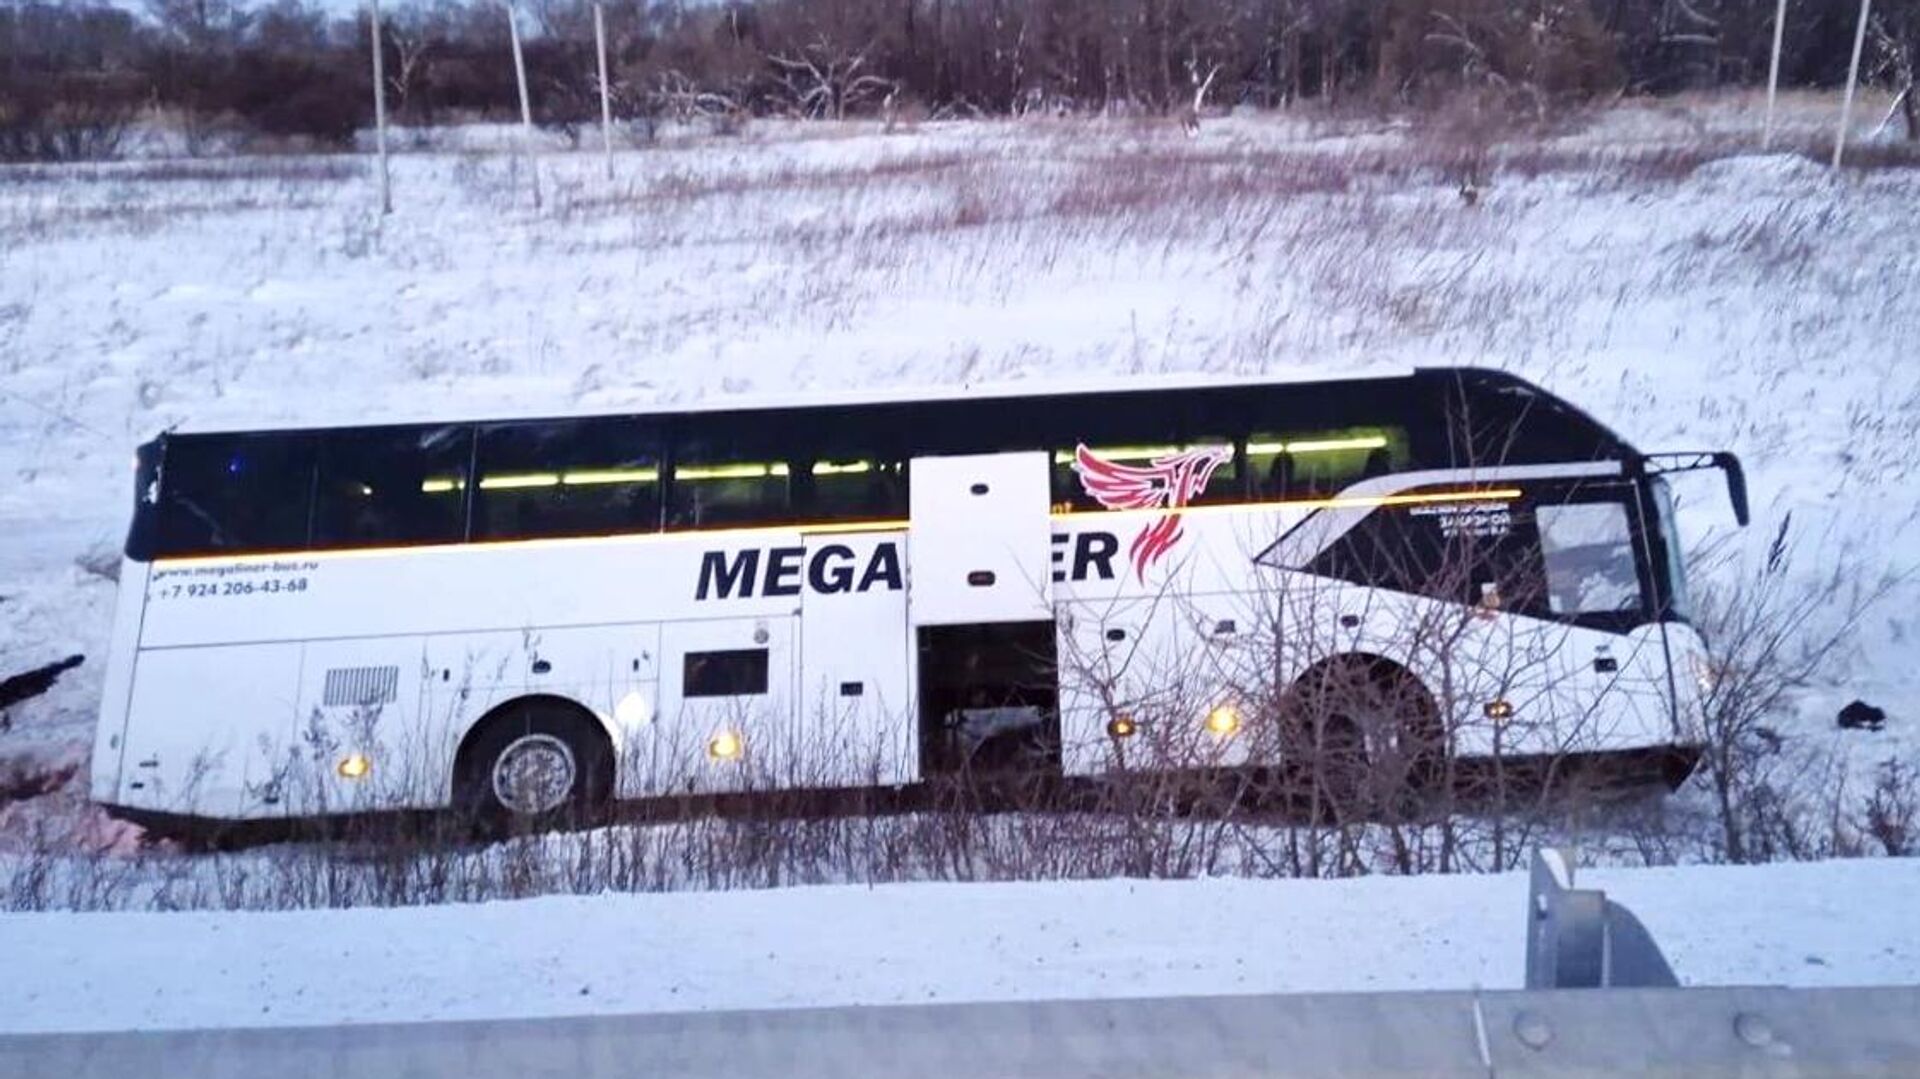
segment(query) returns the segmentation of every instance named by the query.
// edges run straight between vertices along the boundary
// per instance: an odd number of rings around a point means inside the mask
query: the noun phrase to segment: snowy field
[[[394,162],[395,214],[375,216],[371,162],[361,157],[164,161],[0,170],[0,674],[86,654],[51,694],[14,709],[0,746],[0,849],[83,823],[80,768],[90,737],[115,586],[108,576],[130,506],[130,450],[161,430],[597,412],[741,395],[1207,373],[1327,375],[1443,363],[1508,367],[1573,399],[1647,450],[1731,448],[1745,457],[1754,488],[1755,525],[1736,536],[1717,479],[1682,480],[1683,529],[1691,543],[1714,548],[1706,583],[1737,579],[1781,536],[1797,588],[1871,589],[1898,580],[1779,728],[1791,742],[1828,753],[1859,787],[1880,760],[1920,758],[1913,645],[1920,430],[1920,168],[1826,169],[1795,153],[1760,156],[1751,98],[1618,109],[1555,136],[1491,147],[1496,169],[1471,207],[1446,167],[1461,150],[1388,121],[1248,116],[1212,121],[1192,140],[1167,123],[934,124],[890,134],[863,125],[757,126],[740,139],[681,139],[619,154],[609,181],[596,155],[547,153],[538,162],[545,206],[532,207],[525,166],[501,152],[409,153]],[[1833,731],[1832,711],[1856,695],[1888,708],[1893,722],[1881,733]],[[1795,99],[1783,141],[1810,145],[1833,102]]]
[[[257,913],[0,915],[0,952],[13,975],[0,981],[0,1033],[304,1025],[939,1002],[1518,987],[1523,983],[1526,876],[1505,874],[1328,881],[1194,880],[848,886],[723,893],[554,897],[462,907]],[[1920,859],[1590,872],[1578,884],[1603,888],[1642,917],[1685,985],[1887,985],[1920,983],[1920,941],[1912,932],[1911,903],[1888,900],[1920,892]]]

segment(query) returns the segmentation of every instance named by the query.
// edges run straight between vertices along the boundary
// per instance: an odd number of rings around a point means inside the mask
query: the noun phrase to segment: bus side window
[[[667,497],[667,523],[670,528],[693,528],[780,523],[793,520],[792,464],[769,446],[742,419],[733,417],[698,417],[688,422],[700,424],[690,437],[677,438]]]
[[[1459,598],[1454,593],[1465,591],[1464,582],[1447,582],[1449,544],[1434,521],[1394,508],[1375,509],[1328,545],[1304,567],[1309,572],[1366,586],[1444,598]]]
[[[1635,557],[1631,520],[1624,504],[1612,501],[1538,505],[1536,510],[1550,612],[1565,616],[1612,614],[1639,611],[1646,605]]]
[[[1489,501],[1375,508],[1309,562],[1307,571],[1371,587],[1389,589],[1477,607],[1488,612],[1540,614],[1545,612],[1544,577],[1531,512],[1519,503]]]
[[[1352,484],[1406,468],[1409,460],[1405,431],[1399,428],[1370,427],[1281,433],[1259,432],[1247,441],[1246,458],[1256,497],[1269,500],[1331,497]]]
[[[243,435],[171,438],[166,442],[162,467],[158,550],[164,556],[251,550],[266,551],[297,549],[306,543],[312,490],[314,454],[313,438],[302,435]]]
[[[657,431],[640,421],[614,418],[506,424],[483,428],[478,435],[478,476],[473,515],[473,539],[607,535],[657,531],[660,524],[660,469]]]
[[[903,517],[907,511],[905,462],[867,459],[808,460],[794,464],[792,476],[795,506],[801,515],[810,520],[882,520]]]
[[[464,538],[472,429],[464,426],[338,432],[327,437],[321,449],[312,542],[315,547],[353,547],[461,542]]]

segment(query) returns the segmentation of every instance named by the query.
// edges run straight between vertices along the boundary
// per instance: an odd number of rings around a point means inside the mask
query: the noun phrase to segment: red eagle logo
[[[1203,493],[1214,471],[1232,458],[1231,446],[1203,447],[1153,457],[1147,466],[1124,465],[1100,459],[1082,443],[1075,450],[1074,468],[1087,494],[1109,510],[1134,510],[1163,508],[1169,511],[1141,529],[1128,550],[1137,578],[1143,582],[1148,568],[1167,554],[1183,536],[1180,510]]]

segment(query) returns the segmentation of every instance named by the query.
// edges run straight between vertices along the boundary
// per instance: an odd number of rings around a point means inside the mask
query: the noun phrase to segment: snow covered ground
[[[936,1002],[1463,988],[1517,988],[1523,983],[1526,877],[1512,874],[1307,881],[1196,880],[846,886],[722,893],[555,897],[469,906],[258,913],[0,915],[0,948],[9,975],[0,981],[0,1033],[301,1025]],[[1894,899],[1920,891],[1920,860],[1590,872],[1578,884],[1603,888],[1642,917],[1686,985],[1882,985],[1920,982],[1920,941],[1912,932],[1911,905]]]
[[[129,451],[160,430],[602,411],[737,395],[1190,372],[1323,374],[1433,363],[1509,367],[1584,405],[1646,449],[1732,448],[1747,459],[1757,516],[1717,574],[1762,554],[1782,527],[1800,578],[1840,568],[1849,583],[1906,574],[1782,729],[1857,768],[1920,751],[1913,649],[1920,405],[1919,169],[1831,173],[1798,155],[1736,155],[1757,139],[1751,98],[1722,105],[1688,101],[1608,113],[1582,132],[1508,145],[1478,206],[1466,206],[1436,152],[1398,123],[1252,115],[1211,122],[1191,141],[1170,124],[935,124],[888,136],[864,125],[758,126],[744,139],[685,139],[619,155],[611,181],[594,155],[543,156],[544,209],[532,208],[524,165],[504,153],[408,154],[395,160],[393,217],[374,216],[371,164],[355,157],[136,162],[0,172],[0,673],[82,652],[89,660],[48,695],[16,709],[0,739],[0,786],[55,792],[0,804],[0,846],[81,815],[79,784],[59,780],[85,758],[115,586],[105,576],[129,511]],[[1684,531],[1696,542],[1730,530],[1723,490],[1704,477],[1682,484]],[[1832,710],[1855,695],[1888,707],[1893,723],[1880,734],[1831,731]],[[1795,100],[1785,138],[1810,138],[1831,104]]]

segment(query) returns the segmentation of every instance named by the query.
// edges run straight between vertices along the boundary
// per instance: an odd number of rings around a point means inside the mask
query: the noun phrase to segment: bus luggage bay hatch
[[[161,436],[138,449],[136,491],[91,774],[94,800],[149,825],[456,807],[505,818],[547,818],[620,797],[911,785],[941,775],[1008,768],[1061,776],[1279,765],[1308,751],[1291,710],[1342,673],[1379,690],[1310,732],[1317,750],[1335,733],[1365,767],[1414,745],[1452,760],[1643,752],[1690,745],[1705,659],[1688,602],[1664,471],[1720,467],[1745,523],[1739,463],[1726,453],[1643,455],[1575,407],[1508,374],[1477,369],[1422,369],[1399,377],[996,393],[780,407],[709,407],[671,413]]]

